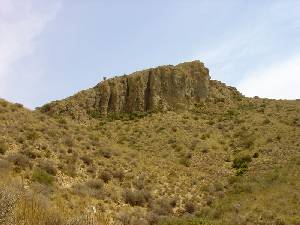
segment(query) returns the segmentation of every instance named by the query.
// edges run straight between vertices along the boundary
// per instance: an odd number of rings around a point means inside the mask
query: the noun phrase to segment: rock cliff
[[[75,119],[79,119],[86,116],[104,116],[110,113],[125,113],[136,112],[159,111],[170,110],[187,109],[194,104],[206,99],[209,94],[209,84],[210,78],[208,69],[199,61],[194,61],[179,64],[175,66],[170,65],[158,67],[136,72],[131,74],[104,80],[93,88],[80,92],[73,96],[61,101],[57,101],[46,105],[39,109],[52,115],[59,114],[67,114],[71,116]]]

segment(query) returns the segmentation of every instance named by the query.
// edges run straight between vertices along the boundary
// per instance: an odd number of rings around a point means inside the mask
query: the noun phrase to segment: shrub
[[[4,160],[0,159],[0,170],[5,170],[10,168],[10,162],[9,162],[6,160]]]
[[[25,156],[19,153],[14,153],[16,154],[9,155],[7,159],[9,160],[7,161],[10,161],[16,166],[21,169],[24,169],[29,167],[29,168],[31,167],[31,163],[27,156]]]
[[[73,147],[75,144],[73,139],[70,135],[69,137],[66,137],[64,141],[64,144],[69,147]]]
[[[214,187],[215,191],[223,191],[224,189],[224,187],[222,183],[218,182],[216,182],[215,184],[214,182]]]
[[[259,154],[260,153],[256,152],[253,154],[253,158],[258,158]]]
[[[149,225],[154,225],[158,223],[159,221],[159,219],[158,215],[154,214],[156,213],[151,212],[147,214],[146,219],[147,220]]]
[[[81,160],[87,165],[91,165],[93,161],[89,156],[85,155],[81,157]]]
[[[152,205],[152,209],[154,213],[161,216],[165,216],[172,213],[172,209],[171,200],[163,198],[163,199],[156,200],[154,204]]]
[[[181,158],[179,162],[181,163],[179,164],[185,165],[183,166],[189,167],[191,163],[190,164],[190,160],[192,156],[192,154],[190,153],[185,154],[182,158]]]
[[[39,137],[39,133],[35,131],[28,131],[26,135],[27,139],[32,141],[36,141]]]
[[[39,167],[43,170],[47,172],[49,174],[55,176],[57,174],[57,170],[54,164],[54,162],[48,161],[43,161],[39,163]]]
[[[110,150],[106,149],[101,149],[100,151],[99,149],[99,154],[105,158],[111,158],[112,154]]]
[[[255,137],[252,135],[242,135],[240,138],[240,146],[244,147],[244,148],[248,149],[254,146]]]
[[[51,185],[52,184],[54,180],[53,176],[52,176],[49,174],[44,170],[40,168],[35,168],[35,170],[33,172],[32,176],[32,180],[40,183],[43,184],[47,185]]]
[[[234,183],[232,187],[233,189],[232,188],[233,193],[237,194],[244,193],[251,193],[253,190],[253,185],[251,183],[247,182],[237,182],[235,183]]]
[[[111,173],[109,171],[105,170],[106,171],[102,171],[99,176],[100,180],[101,179],[106,183],[108,183],[111,179]]]
[[[120,170],[115,170],[115,172],[114,170],[112,174],[113,176],[113,177],[117,179],[121,182],[124,180],[125,176],[124,171]]]
[[[8,148],[7,144],[1,141],[0,144],[0,154],[2,154],[2,155],[6,153],[8,149]]]
[[[128,189],[123,192],[123,196],[125,203],[129,204],[132,206],[144,206],[151,198],[151,193],[145,190],[128,190]]]
[[[244,156],[237,156],[233,161],[232,167],[236,169],[237,169],[236,175],[237,173],[237,175],[241,175],[243,174],[247,171],[248,165],[248,163],[252,161],[252,160],[251,156],[247,155],[242,155]]]
[[[192,202],[186,202],[184,208],[185,206],[185,210],[186,212],[191,214],[195,212],[196,208],[195,204]]]
[[[7,107],[8,106],[8,102],[5,101],[1,99],[0,101],[0,105],[3,107]]]
[[[264,125],[266,125],[272,122],[267,118],[265,119],[264,119],[262,123]]]
[[[21,149],[21,153],[31,159],[35,159],[40,156],[38,153],[27,148],[22,150]]]
[[[86,182],[86,184],[89,188],[99,190],[103,188],[103,184],[104,185],[102,180],[94,179],[96,180],[90,180]]]
[[[13,104],[18,108],[23,108],[24,107],[23,104],[17,103]]]

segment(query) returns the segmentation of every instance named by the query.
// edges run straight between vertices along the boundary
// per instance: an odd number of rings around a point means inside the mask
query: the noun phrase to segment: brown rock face
[[[204,67],[204,64],[199,61],[194,61],[180,64],[176,66],[168,65],[136,72],[130,75],[112,78],[103,81],[93,88],[80,92],[73,96],[61,101],[57,101],[44,106],[40,109],[49,114],[54,115],[65,114],[80,120],[87,116],[104,115],[111,113],[125,113],[136,112],[159,111],[169,110],[186,109],[201,101],[206,99],[209,94],[209,84],[210,78],[208,69]]]
[[[156,111],[169,109],[173,110],[187,107],[191,104],[196,103],[204,99],[208,96],[209,88],[209,72],[200,61],[194,61],[189,63],[183,63],[176,66],[163,66],[134,73],[130,75],[106,80],[97,85],[95,88],[99,90],[99,110],[101,114],[105,115],[109,113],[133,112],[138,111],[142,112],[147,111]]]

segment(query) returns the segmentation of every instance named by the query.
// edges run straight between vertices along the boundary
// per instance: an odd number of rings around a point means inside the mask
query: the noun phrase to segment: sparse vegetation
[[[246,98],[239,95],[233,90],[214,80],[211,84],[211,93],[207,100],[197,104],[189,110],[175,112],[171,110],[161,112],[114,114],[104,117],[97,111],[80,111],[79,105],[89,108],[91,97],[89,90],[67,100],[53,103],[33,112],[0,99],[0,224],[9,218],[17,219],[12,224],[40,225],[108,224],[108,221],[129,225],[144,224],[154,225],[243,224],[299,224],[300,197],[297,191],[300,187],[299,175],[300,167],[299,143],[300,129],[299,123],[300,113],[299,101],[279,101],[256,98]],[[57,113],[62,109],[70,108],[72,112]],[[18,183],[11,195],[7,188],[13,186]],[[15,217],[11,217],[12,213],[20,213]]]

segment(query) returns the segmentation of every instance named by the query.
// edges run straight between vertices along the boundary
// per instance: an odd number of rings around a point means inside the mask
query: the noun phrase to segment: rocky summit
[[[108,114],[140,112],[176,110],[181,109],[186,109],[195,104],[199,103],[207,98],[209,93],[209,80],[210,82],[209,70],[199,61],[193,61],[179,64],[175,66],[170,65],[158,67],[136,72],[131,74],[104,80],[93,88],[79,93],[65,101],[58,101],[43,107],[42,110],[51,114],[60,114],[66,112],[70,113],[76,111],[81,113],[76,115],[72,115],[76,118],[88,114],[93,116],[100,115],[104,116]]]
[[[185,108],[204,99],[208,96],[209,82],[209,74],[208,69],[204,67],[204,64],[199,61],[195,61],[193,62],[180,64],[176,66],[163,66],[134,73],[128,76],[118,77],[101,82],[97,87],[99,91],[99,110],[101,114],[140,111],[138,112],[149,111],[172,110],[180,108]]]

